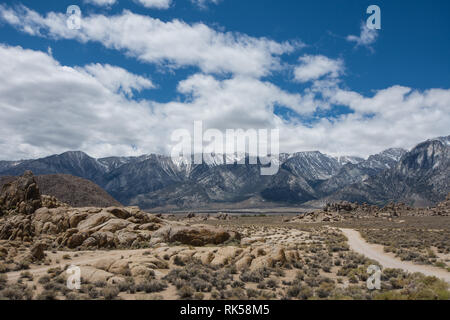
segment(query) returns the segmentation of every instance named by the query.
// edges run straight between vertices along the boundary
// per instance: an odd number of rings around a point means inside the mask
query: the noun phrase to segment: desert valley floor
[[[199,224],[216,228],[210,230],[231,230],[241,235],[240,242],[236,239],[218,245],[210,243],[203,246],[184,245],[179,241],[188,242],[199,235],[187,233],[177,241],[139,248],[143,244],[114,249],[88,250],[78,247],[72,249],[47,247],[39,259],[39,249],[30,242],[4,240],[0,242],[1,297],[12,299],[449,299],[448,283],[450,283],[450,217],[434,216],[427,217],[369,218],[358,218],[337,222],[299,223],[290,217],[273,215],[231,216],[225,214],[217,217],[190,217],[162,216],[154,219],[180,223],[195,230]],[[367,267],[372,264],[381,264],[383,268],[381,290],[369,291],[366,286]],[[67,274],[64,270],[72,265],[80,266],[82,279],[80,290],[70,290],[66,288]],[[33,254],[38,257],[27,260]]]

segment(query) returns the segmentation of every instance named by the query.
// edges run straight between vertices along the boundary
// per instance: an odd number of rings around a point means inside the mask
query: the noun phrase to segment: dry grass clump
[[[101,294],[105,300],[113,300],[117,298],[120,291],[118,287],[114,285],[109,285],[107,286],[101,290]]]
[[[450,254],[450,243],[448,240],[450,237],[450,231],[446,229],[442,230],[434,230],[410,227],[406,228],[402,228],[364,229],[360,230],[362,236],[369,242],[384,245],[387,252],[391,252],[404,261],[412,261],[418,263],[436,265],[447,269],[447,264],[443,261],[439,261],[430,247],[436,247],[439,254]]]
[[[226,289],[232,282],[233,278],[231,268],[227,268],[217,269],[210,266],[206,266],[196,261],[191,261],[185,267],[171,270],[163,279],[169,282],[177,288],[180,298],[185,299],[191,299],[196,292],[201,293],[211,292],[214,289],[220,292]]]
[[[256,270],[250,271],[252,270],[247,270],[241,273],[240,277],[239,277],[241,281],[246,282],[248,282],[259,283],[270,276],[273,270],[269,269],[271,268],[264,267]]]
[[[154,293],[164,291],[168,286],[166,281],[162,280],[150,279],[151,280],[147,280],[143,281],[136,285],[136,291],[141,292],[150,293]]]
[[[4,288],[0,291],[0,300],[31,300],[33,297],[33,292],[31,288],[26,285],[20,283],[16,283],[11,285],[6,285],[6,280],[4,279],[0,279],[0,288]]]
[[[432,276],[426,276],[420,273],[409,274],[397,269],[387,269],[383,271],[382,278],[382,292],[374,292],[373,299],[382,300],[397,300],[401,299],[416,300],[450,300],[449,284],[444,281]]]

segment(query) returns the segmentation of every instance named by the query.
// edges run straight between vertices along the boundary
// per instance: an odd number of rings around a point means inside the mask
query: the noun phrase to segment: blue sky
[[[11,65],[2,72],[16,79],[6,86],[0,105],[7,115],[0,137],[0,146],[9,150],[3,157],[10,159],[25,158],[78,149],[100,156],[156,152],[167,153],[171,146],[170,133],[178,128],[189,128],[194,120],[202,120],[210,128],[281,128],[282,151],[291,152],[317,149],[332,154],[350,154],[366,156],[389,147],[411,147],[422,140],[449,133],[450,88],[450,1],[367,1],[357,0],[335,1],[206,0],[200,3],[196,0],[109,0],[112,5],[94,4],[95,0],[22,1],[2,1],[0,8],[0,38],[4,60],[11,57]],[[365,10],[373,3],[381,7],[381,30],[374,31],[374,41],[359,45],[348,36],[359,37],[368,15]],[[64,14],[68,5],[79,5],[86,23],[79,31],[64,30]],[[27,109],[33,116],[51,112],[55,118],[50,129],[49,119],[33,118],[40,128],[30,128],[21,121],[21,131],[11,127],[11,123],[19,123]],[[22,54],[39,63],[49,63],[48,68],[26,68]],[[103,119],[109,107],[112,111],[106,121],[122,127],[110,130],[92,119]],[[117,25],[110,29],[112,23],[119,24],[126,20],[133,21],[132,32],[120,33]],[[65,67],[73,68],[78,74],[68,81]],[[89,99],[89,110],[83,110],[87,104],[81,102],[90,94],[101,99]],[[73,102],[57,97],[62,93],[75,96]],[[61,76],[67,86],[53,91]],[[106,69],[105,64],[127,71],[126,77],[115,69]],[[60,100],[59,104],[47,104],[49,100]],[[47,57],[35,56],[31,52],[40,52]],[[140,29],[139,20],[149,24]],[[27,77],[36,82],[21,83]],[[85,77],[83,85],[77,82],[81,76]],[[49,78],[39,84],[40,77]],[[85,67],[96,64],[95,70]]]

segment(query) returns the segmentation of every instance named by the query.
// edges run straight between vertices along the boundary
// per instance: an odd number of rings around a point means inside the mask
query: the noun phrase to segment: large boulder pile
[[[190,213],[183,217],[176,219],[179,221],[199,222],[204,221],[227,221],[239,218],[236,216],[231,215],[228,213],[224,213],[220,212],[217,214],[208,214],[210,213],[204,214],[200,214]],[[174,217],[176,216],[172,216],[172,218]]]
[[[344,217],[340,214],[336,212],[319,210],[320,211],[309,212],[299,215],[293,218],[288,221],[290,223],[310,223],[331,222],[338,222],[344,220]]]
[[[366,203],[361,204],[344,201],[331,203],[326,204],[322,210],[319,210],[302,214],[288,221],[293,223],[298,222],[308,223],[331,222],[338,222],[347,219],[355,219],[377,217],[385,217],[389,218],[402,216],[408,213],[412,213],[415,209],[409,207],[402,203],[397,204],[395,203],[390,203],[381,209],[374,205],[370,205]]]
[[[450,216],[450,193],[449,193],[444,201],[438,204],[436,207],[426,210],[428,214],[428,215],[437,216]]]
[[[352,203],[344,201],[326,204],[323,209],[299,215],[286,221],[292,223],[308,223],[331,222],[338,222],[346,219],[361,218],[379,218],[377,217],[388,219],[405,216],[450,216],[450,194],[448,194],[445,200],[437,205],[436,207],[426,208],[413,208],[401,202],[397,203],[391,202],[380,208],[377,206],[364,203],[362,204]]]
[[[8,213],[0,219],[0,240],[17,240],[30,243],[40,241],[54,247],[94,249],[99,248],[118,248],[145,247],[162,242],[168,243],[177,242],[189,245],[200,246],[208,244],[220,244],[229,240],[240,239],[238,234],[224,230],[202,225],[188,226],[184,223],[175,222],[166,220],[161,217],[142,211],[137,207],[118,207],[98,208],[94,207],[74,208],[50,196],[41,196],[31,171],[27,171],[22,177],[3,186],[0,196],[0,203],[2,211]],[[38,249],[36,255],[40,256]]]
[[[70,207],[69,205],[58,200],[56,197],[47,195],[41,195],[42,208],[43,207],[51,208],[66,207]]]
[[[18,213],[21,214],[31,214],[41,207],[41,197],[39,189],[31,171],[26,171],[24,175],[13,181],[2,186],[0,193],[0,211],[4,214]]]
[[[380,217],[398,217],[408,215],[415,215],[417,212],[417,210],[413,208],[408,206],[404,203],[397,203],[391,202],[387,204],[387,205],[375,212],[375,216]]]
[[[152,243],[167,243],[176,242],[187,245],[198,246],[203,246],[209,244],[217,245],[229,241],[240,240],[240,235],[235,232],[227,231],[223,229],[205,225],[181,226],[183,225],[169,225],[162,228],[153,234]]]
[[[0,222],[0,240],[9,240],[34,241],[42,239],[54,247],[91,249],[102,248],[125,248],[148,247],[162,242],[167,243],[175,242],[195,246],[202,246],[208,244],[220,244],[230,240],[240,239],[238,234],[221,229],[203,225],[188,226],[182,223],[165,220],[149,213],[141,211],[138,207],[78,208],[64,207],[52,208],[42,207],[30,215],[19,214],[6,216]]]

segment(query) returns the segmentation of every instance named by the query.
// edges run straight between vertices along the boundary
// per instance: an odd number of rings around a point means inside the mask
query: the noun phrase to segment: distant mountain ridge
[[[297,205],[310,201],[325,199],[351,200],[379,204],[392,200],[401,200],[410,204],[425,205],[443,200],[449,191],[449,136],[429,140],[421,143],[410,151],[399,149],[389,149],[365,159],[357,157],[334,157],[315,151],[280,155],[280,170],[275,176],[260,176],[261,164],[249,165],[247,160],[246,165],[222,165],[218,155],[205,155],[206,161],[201,165],[190,164],[180,160],[174,161],[168,156],[151,154],[138,157],[112,157],[95,159],[80,151],[72,151],[40,159],[20,161],[0,161],[0,175],[20,175],[26,170],[32,170],[35,175],[62,174],[69,174],[91,180],[103,188],[116,199],[126,205],[138,205],[145,209],[170,206],[180,208],[192,208],[207,207],[212,204],[243,202],[249,200],[260,203],[262,207],[266,202],[290,205]]]
[[[376,204],[383,204],[390,201],[402,201],[412,205],[421,206],[427,206],[435,204],[441,201],[445,198],[445,193],[450,192],[450,136],[428,140],[419,144],[410,151],[403,155],[399,161],[393,166],[377,175],[370,177],[366,180],[344,188],[331,197],[335,199],[344,199],[352,201],[373,203]]]
[[[50,175],[40,175],[34,177],[39,187],[41,194],[52,196],[63,202],[68,204],[73,207],[99,207],[122,206],[122,205],[98,185],[89,180],[71,175],[65,174],[54,174]],[[0,189],[5,184],[14,181],[18,177],[12,176],[0,176]]]

